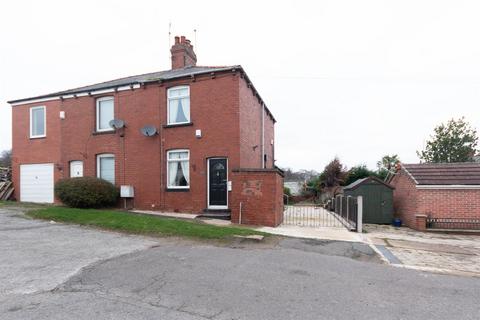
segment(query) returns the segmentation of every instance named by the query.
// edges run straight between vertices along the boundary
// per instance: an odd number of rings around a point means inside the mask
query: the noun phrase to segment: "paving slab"
[[[473,276],[480,277],[480,236],[476,235],[464,235],[421,232],[404,227],[400,228],[396,228],[391,226],[373,225],[365,225],[364,229],[368,232],[363,235],[365,242],[370,243],[380,250],[382,246],[392,254],[400,262],[402,267],[414,268],[436,272]]]

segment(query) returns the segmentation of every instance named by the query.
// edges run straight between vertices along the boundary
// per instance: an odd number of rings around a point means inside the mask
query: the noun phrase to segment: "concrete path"
[[[167,212],[156,211],[142,210],[131,210],[130,212],[134,213],[150,215],[158,216],[162,217],[175,218],[183,219],[192,220],[198,217],[200,215],[198,214],[185,213]]]
[[[325,240],[347,241],[356,242],[362,242],[362,238],[357,233],[348,231],[345,227],[306,227],[286,225],[281,225],[275,228],[267,227],[261,227],[257,229],[257,230],[273,234],[287,236],[292,237]]]

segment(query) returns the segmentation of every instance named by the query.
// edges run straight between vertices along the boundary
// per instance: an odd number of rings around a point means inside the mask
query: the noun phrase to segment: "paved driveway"
[[[258,246],[241,243],[221,247],[210,244],[168,239],[147,239],[28,220],[14,216],[13,211],[0,209],[0,233],[1,267],[0,319],[334,319],[478,319],[479,312],[480,280],[476,278],[446,276],[390,267],[379,263],[369,247],[361,243],[289,239]]]
[[[480,277],[480,235],[466,235],[426,232],[420,232],[404,227],[400,228],[396,228],[386,225],[367,225],[363,228],[368,232],[363,235],[378,247],[386,247],[399,261],[402,265],[415,268],[421,268],[456,274],[470,274]]]

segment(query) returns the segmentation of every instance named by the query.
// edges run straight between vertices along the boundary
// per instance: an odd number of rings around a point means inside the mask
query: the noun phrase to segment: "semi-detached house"
[[[250,224],[278,225],[282,218],[283,176],[275,165],[275,142],[274,131],[275,119],[241,66],[215,67],[196,66],[197,59],[190,41],[183,37],[176,37],[171,50],[172,66],[170,70],[128,77],[45,95],[11,101],[13,128],[13,177],[16,198],[20,201],[58,203],[54,196],[54,183],[62,178],[86,176],[95,176],[109,181],[118,186],[127,186],[133,190],[133,197],[125,198],[128,207],[147,210],[204,213]],[[112,127],[112,120],[116,123],[116,127]]]

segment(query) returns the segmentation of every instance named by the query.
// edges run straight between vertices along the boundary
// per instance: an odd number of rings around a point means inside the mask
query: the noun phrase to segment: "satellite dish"
[[[110,127],[114,128],[115,129],[119,129],[124,127],[125,125],[124,121],[119,119],[114,119],[110,121],[109,122]]]
[[[155,126],[152,126],[149,125],[145,126],[140,130],[143,135],[148,137],[153,136],[157,134],[157,130]]]

